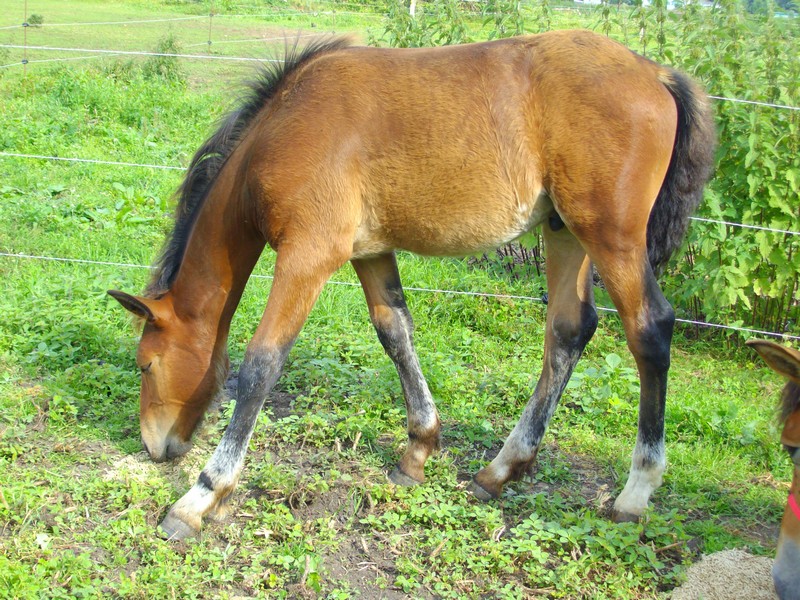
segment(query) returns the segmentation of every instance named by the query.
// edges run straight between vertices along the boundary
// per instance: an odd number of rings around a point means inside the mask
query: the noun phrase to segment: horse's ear
[[[150,323],[156,323],[157,317],[154,308],[148,305],[154,301],[135,296],[116,290],[108,290],[107,293],[115,299],[128,311]]]
[[[751,339],[745,343],[755,349],[769,366],[775,371],[796,383],[800,384],[800,351],[785,347],[773,341]]]

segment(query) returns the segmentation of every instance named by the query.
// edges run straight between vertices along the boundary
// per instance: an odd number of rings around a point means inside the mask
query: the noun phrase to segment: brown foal
[[[609,39],[584,31],[562,31],[483,43],[430,49],[385,49],[351,46],[339,39],[320,40],[301,50],[289,50],[282,65],[264,68],[246,100],[196,153],[181,187],[175,226],[144,297],[110,292],[126,308],[146,321],[136,359],[142,371],[141,427],[143,443],[154,460],[164,460],[187,452],[192,434],[225,376],[229,325],[248,278],[266,244],[276,251],[274,279],[264,313],[240,366],[237,403],[230,424],[195,486],[171,508],[161,527],[175,539],[198,533],[204,516],[216,513],[236,486],[257,415],[324,283],[349,260],[359,276],[379,340],[396,366],[406,398],[409,445],[390,477],[399,485],[424,481],[424,463],[439,445],[440,421],[414,348],[412,319],[406,306],[394,253],[397,248],[425,255],[462,255],[497,247],[543,224],[547,258],[548,305],[544,363],[536,390],[498,456],[475,476],[471,490],[481,499],[498,498],[505,483],[527,471],[574,366],[597,326],[590,265],[595,264],[621,317],[641,378],[639,429],[629,479],[615,505],[616,519],[638,519],[665,470],[664,411],[674,315],[654,276],[679,246],[712,168],[715,135],[706,95],[686,76],[641,57]]]

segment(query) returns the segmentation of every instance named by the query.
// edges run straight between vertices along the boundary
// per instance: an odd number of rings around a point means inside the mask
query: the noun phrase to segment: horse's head
[[[220,376],[212,360],[213,344],[207,341],[208,334],[191,320],[176,315],[169,295],[156,299],[143,298],[116,291],[108,291],[128,311],[143,320],[144,324],[136,359],[141,372],[140,417],[141,436],[144,447],[154,461],[159,462],[185,454],[191,447],[191,437],[219,386]]]
[[[747,343],[755,348],[771,368],[789,380],[782,394],[781,407],[781,418],[783,425],[781,441],[794,463],[794,473],[786,509],[783,517],[773,573],[776,589],[781,600],[800,600],[800,352],[769,341],[751,340]]]

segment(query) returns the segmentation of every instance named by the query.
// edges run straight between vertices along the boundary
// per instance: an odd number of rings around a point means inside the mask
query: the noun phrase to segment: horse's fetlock
[[[409,445],[421,446],[428,449],[429,453],[439,449],[441,441],[440,424],[438,415],[434,415],[435,419],[433,424],[428,426],[416,425],[410,426],[408,431]]]
[[[207,516],[210,519],[216,521],[221,521],[227,518],[232,513],[231,498],[231,494],[228,494],[220,499],[216,504],[209,512]]]

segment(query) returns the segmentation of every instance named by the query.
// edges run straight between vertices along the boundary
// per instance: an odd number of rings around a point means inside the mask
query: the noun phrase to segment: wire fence
[[[15,44],[0,44],[0,48],[17,49],[25,49],[29,51],[72,52],[106,54],[120,56],[174,57],[172,58],[195,59],[252,62],[283,62],[274,59],[250,57],[239,57],[231,56],[190,54],[118,50],[77,48],[65,47],[37,46],[26,46]]]
[[[116,56],[166,57],[188,60],[200,60],[246,62],[279,62],[270,58],[231,56],[216,54],[198,54],[88,48],[61,46],[29,45],[27,38],[28,18],[26,1],[24,18],[21,24],[0,27],[0,31],[22,28],[25,34],[22,44],[0,43],[0,48],[23,51],[22,60],[0,65],[0,69],[37,63],[83,60]],[[206,41],[186,46],[191,47],[233,44],[256,43],[285,40],[286,36],[267,36],[256,38],[229,40],[212,40],[212,24],[214,18],[272,18],[292,16],[333,16],[338,15],[385,16],[385,12],[353,11],[337,11],[279,12],[240,14],[215,14],[212,3],[210,14],[167,18],[41,24],[36,27],[53,28],[115,26],[121,26],[208,20],[208,37]],[[186,167],[175,165],[151,164],[133,162],[0,151],[0,158],[42,160],[133,168],[142,168],[183,171]],[[76,258],[41,256],[37,255],[0,252],[0,257],[134,268],[150,268],[144,265],[98,261]],[[473,291],[407,287],[408,291],[540,302],[542,298],[530,296]],[[694,326],[721,329],[794,340],[800,340],[800,336],[722,324],[685,319],[677,319],[681,323]],[[800,235],[797,231],[697,217],[690,217],[694,221],[793,236]],[[799,111],[800,107],[713,95],[709,95],[715,101],[739,103],[779,110]],[[54,53],[80,53],[88,56],[28,59],[28,51]],[[355,283],[330,281],[334,285],[359,286]],[[294,37],[315,37],[320,33],[305,34],[298,32]],[[603,312],[617,312],[611,307],[598,307]],[[264,8],[259,5],[238,5],[242,8]],[[364,7],[365,6],[340,2],[340,6]],[[253,276],[261,279],[267,276]]]
[[[140,24],[161,23],[207,19],[208,15],[199,15],[197,16],[191,16],[170,18],[152,19],[114,21],[92,22],[51,23],[42,23],[35,26],[45,29],[63,27],[105,26],[127,25]],[[0,31],[18,29],[31,26],[26,17],[25,22],[13,25],[0,27]]]

